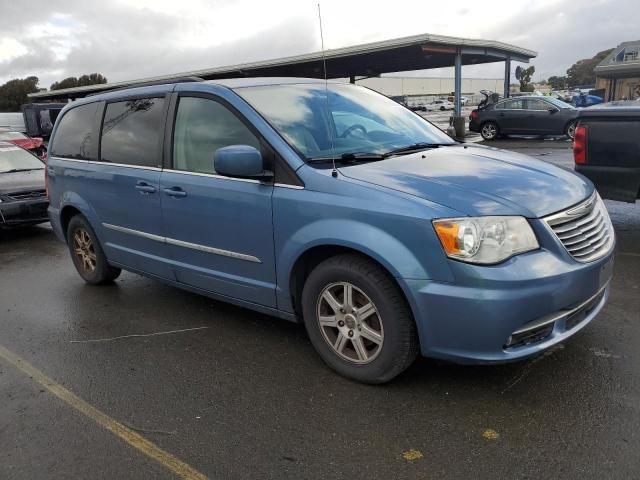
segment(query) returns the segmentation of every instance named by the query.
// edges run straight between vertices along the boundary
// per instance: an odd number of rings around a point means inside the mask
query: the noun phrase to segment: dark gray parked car
[[[577,122],[576,118],[579,110],[569,104],[555,98],[542,96],[523,96],[516,98],[508,98],[471,111],[469,129],[474,132],[479,132],[485,140],[492,140],[500,136],[512,134],[517,135],[566,135],[573,139]]]
[[[49,204],[45,189],[45,163],[40,159],[22,148],[7,142],[0,141],[0,230],[21,226],[33,225],[49,221],[47,209]]]

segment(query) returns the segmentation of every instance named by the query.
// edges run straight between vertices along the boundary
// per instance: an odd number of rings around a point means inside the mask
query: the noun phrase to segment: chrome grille
[[[595,260],[607,254],[613,245],[615,234],[608,213],[604,204],[596,192],[589,199],[565,211],[544,218],[544,220],[567,250],[577,261],[586,262]]]

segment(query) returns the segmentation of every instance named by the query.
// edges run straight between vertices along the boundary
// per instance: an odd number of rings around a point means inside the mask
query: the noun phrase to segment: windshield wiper
[[[11,169],[6,171],[0,172],[1,173],[11,173],[22,172],[26,171],[41,170],[45,168],[24,168],[22,169]]]
[[[307,163],[322,163],[334,161],[339,162],[345,163],[363,161],[374,161],[386,159],[386,155],[381,154],[377,153],[367,152],[366,153],[360,152],[354,152],[352,153],[344,153],[340,155],[332,156],[315,157],[307,160]]]
[[[376,161],[383,160],[394,155],[433,148],[437,148],[443,146],[455,145],[455,143],[434,143],[420,142],[392,150],[383,154],[370,152],[358,152],[344,153],[340,155],[330,156],[315,157],[307,160],[307,163],[322,163],[334,161],[345,163],[363,161]]]
[[[404,153],[409,153],[414,151],[423,150],[431,148],[437,148],[441,146],[447,146],[456,144],[454,143],[435,143],[419,142],[407,146],[392,150],[384,154],[385,158],[390,156],[399,154]]]

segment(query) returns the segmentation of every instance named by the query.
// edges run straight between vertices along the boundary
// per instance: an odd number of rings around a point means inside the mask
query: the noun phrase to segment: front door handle
[[[506,115],[503,113],[499,113],[498,115],[499,117],[503,117]]]
[[[137,190],[143,194],[154,193],[155,193],[156,189],[156,188],[143,181],[138,181],[135,186],[136,190]]]
[[[172,187],[170,188],[166,188],[163,190],[166,195],[173,197],[180,198],[185,197],[187,196],[187,192],[186,192],[179,187]]]

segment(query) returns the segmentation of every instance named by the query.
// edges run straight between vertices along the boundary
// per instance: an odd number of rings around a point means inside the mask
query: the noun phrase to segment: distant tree
[[[567,88],[567,77],[565,76],[553,76],[548,79],[548,83],[551,87],[552,89],[557,90],[562,90]]]
[[[0,112],[19,112],[22,104],[28,103],[28,99],[27,95],[30,93],[35,93],[39,91],[38,84],[39,80],[38,77],[32,76],[23,79],[17,79],[11,80],[0,86]]]
[[[535,71],[535,67],[532,65],[527,68],[517,67],[516,72],[516,77],[520,83],[520,92],[530,92],[534,91],[534,87],[531,83],[531,79]]]
[[[613,49],[609,49],[604,51],[598,52],[593,58],[579,60],[570,67],[567,71],[568,86],[591,85],[595,84],[595,76],[594,69],[606,56],[610,54]]]
[[[85,86],[97,84],[106,84],[108,79],[99,73],[92,73],[88,75],[82,75],[78,80],[78,86]]]
[[[50,88],[52,90],[57,90],[82,86],[87,86],[97,84],[103,84],[107,83],[107,78],[99,73],[93,73],[88,75],[83,75],[78,78],[76,77],[68,77],[58,82],[53,83]]]
[[[76,87],[78,86],[78,78],[76,77],[68,77],[58,82],[54,82],[50,87],[50,90],[57,90]]]

